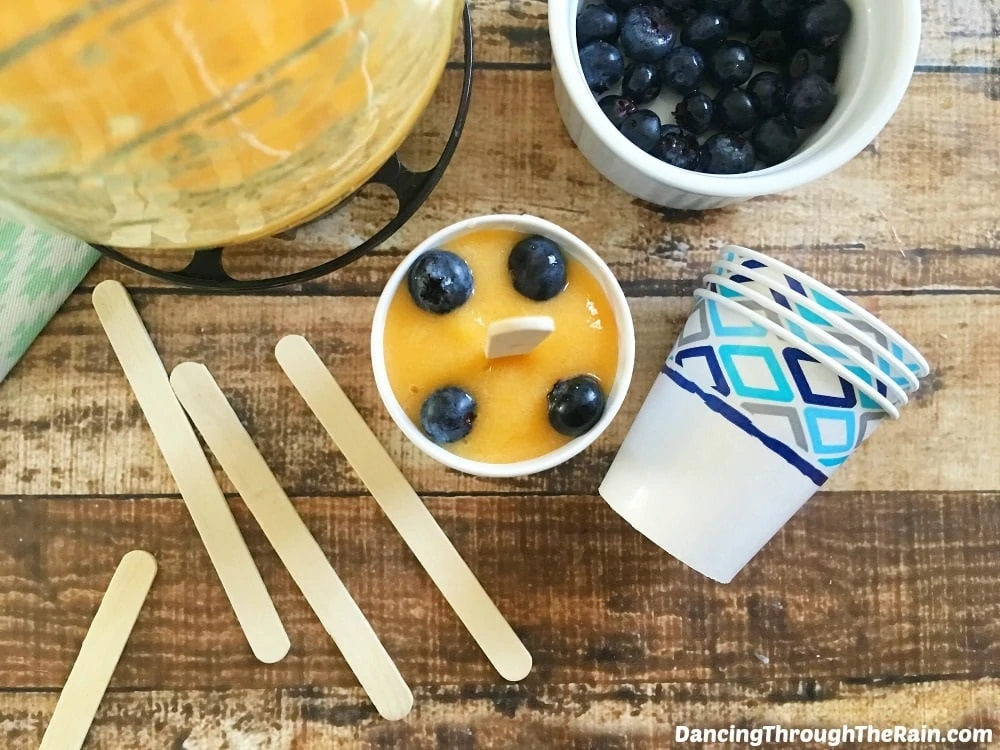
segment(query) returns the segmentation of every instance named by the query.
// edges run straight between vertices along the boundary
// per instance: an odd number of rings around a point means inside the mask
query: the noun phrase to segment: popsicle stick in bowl
[[[381,715],[388,720],[401,719],[409,713],[413,702],[412,693],[370,624],[338,576],[319,545],[298,514],[208,368],[198,363],[184,362],[171,372],[171,383],[182,405],[244,500],[277,554]]]
[[[82,747],[103,697],[157,572],[157,565],[153,556],[146,551],[134,550],[124,555],[114,573],[85,637],[80,650],[57,702],[56,708],[43,736],[39,750],[77,750]]]
[[[492,359],[526,354],[531,352],[555,331],[555,321],[549,316],[522,316],[502,319],[488,324],[485,351],[487,359]]]
[[[171,387],[164,367],[126,289],[119,282],[108,280],[100,283],[93,292],[93,303],[98,315],[211,560],[253,653],[261,662],[272,663],[284,658],[290,647],[290,641],[200,444]]]
[[[307,340],[300,335],[285,336],[275,348],[279,364],[338,447],[365,484],[388,518],[498,672],[511,682],[523,679],[531,669],[532,657],[457,551]]]

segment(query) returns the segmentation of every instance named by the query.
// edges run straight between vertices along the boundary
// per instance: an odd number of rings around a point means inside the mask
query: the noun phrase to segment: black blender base
[[[377,248],[406,223],[429,196],[440,180],[456,149],[466,121],[471,93],[473,62],[473,33],[469,8],[466,3],[463,14],[464,54],[462,90],[456,115],[451,132],[434,166],[426,171],[410,171],[395,153],[362,188],[375,184],[388,187],[395,195],[399,203],[395,215],[367,239],[330,260],[307,269],[284,275],[252,279],[235,279],[225,271],[223,255],[226,248],[211,248],[195,251],[189,264],[180,271],[166,271],[147,264],[115,248],[97,245],[96,249],[104,255],[132,269],[167,282],[214,292],[235,292],[258,291],[309,281],[342,268]],[[322,219],[345,204],[349,198],[301,225],[288,229],[276,236],[291,236],[295,230]]]

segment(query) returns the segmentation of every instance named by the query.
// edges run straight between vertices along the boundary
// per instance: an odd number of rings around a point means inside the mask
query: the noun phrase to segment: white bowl
[[[827,122],[812,135],[789,160],[766,169],[739,175],[711,175],[673,167],[646,153],[627,140],[604,115],[584,79],[577,52],[575,19],[582,0],[550,0],[548,6],[556,101],[569,134],[591,164],[608,179],[631,194],[656,204],[679,209],[710,209],[796,188],[833,172],[857,155],[878,135],[898,107],[912,76],[920,43],[921,12],[919,0],[848,0],[853,10],[853,22],[843,50],[842,61],[835,88],[838,95],[837,106]]]
[[[372,326],[371,355],[376,385],[381,398],[392,418],[408,439],[430,457],[451,468],[469,474],[487,477],[510,477],[528,475],[552,468],[577,455],[597,439],[609,425],[622,405],[632,378],[635,353],[635,341],[633,323],[624,293],[610,269],[595,251],[574,235],[551,222],[529,215],[484,215],[464,220],[436,232],[405,257],[389,279],[378,301]],[[614,313],[618,335],[618,360],[615,378],[607,397],[605,410],[599,422],[585,434],[575,438],[557,449],[538,457],[516,462],[499,464],[472,460],[457,455],[428,439],[406,414],[393,393],[386,369],[384,353],[384,332],[389,306],[413,262],[427,250],[446,245],[454,239],[474,231],[503,229],[544,236],[556,242],[568,257],[581,264],[599,281]]]

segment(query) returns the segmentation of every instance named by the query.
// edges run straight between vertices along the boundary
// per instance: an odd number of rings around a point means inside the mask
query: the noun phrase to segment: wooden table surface
[[[0,747],[35,748],[118,558],[133,547],[152,551],[161,569],[88,739],[89,748],[662,748],[671,746],[675,724],[899,724],[1000,727],[1000,220],[996,203],[1000,188],[1000,0],[927,0],[920,66],[901,109],[877,141],[841,171],[806,188],[711,213],[684,215],[632,200],[593,171],[565,134],[553,101],[544,2],[476,1],[477,69],[469,123],[450,171],[426,205],[383,249],[347,269],[298,289],[248,296],[196,295],[101,261],[0,389]],[[855,295],[924,350],[935,371],[898,422],[886,425],[729,586],[716,585],[682,566],[635,532],[600,501],[595,490],[692,304],[691,293],[717,247],[729,240],[759,248]],[[370,371],[367,336],[377,293],[402,255],[428,234],[461,217],[498,211],[530,211],[567,227],[595,246],[618,274],[633,309],[638,341],[636,376],[624,411],[594,447],[555,471],[515,481],[486,481],[446,471],[409,446],[380,405]],[[126,282],[168,368],[187,358],[206,361],[232,399],[297,507],[415,690],[415,710],[403,723],[380,721],[229,483],[221,480],[292,639],[289,657],[274,666],[254,661],[90,304],[90,290],[108,276]],[[506,684],[495,674],[280,372],[270,352],[279,337],[291,331],[309,336],[534,655],[535,669],[521,685]],[[241,266],[251,271],[285,271],[317,259],[376,221],[388,198],[375,194],[293,238],[260,242],[243,252]],[[447,126],[460,70],[453,66],[409,151],[417,161]]]

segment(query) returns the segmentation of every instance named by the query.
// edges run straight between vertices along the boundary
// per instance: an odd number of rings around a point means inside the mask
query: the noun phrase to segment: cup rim
[[[370,341],[370,354],[377,390],[384,405],[396,425],[418,449],[443,465],[470,475],[492,478],[505,478],[525,476],[550,469],[578,455],[602,435],[620,410],[630,386],[634,368],[635,352],[634,324],[625,294],[613,273],[597,252],[577,236],[554,223],[533,215],[507,213],[469,217],[444,227],[422,241],[402,259],[388,279],[377,301]],[[388,378],[384,354],[384,332],[389,306],[413,262],[427,250],[472,232],[491,228],[515,230],[549,237],[599,281],[612,309],[618,333],[618,359],[615,379],[607,395],[605,410],[597,424],[586,433],[541,456],[516,462],[492,463],[470,459],[455,454],[427,438],[406,414],[396,398]]]
[[[728,309],[743,315],[753,322],[760,325],[787,343],[799,348],[846,381],[870,398],[893,419],[898,419],[899,411],[894,405],[869,385],[808,342],[803,341],[786,330],[755,312],[719,294],[699,287],[694,292],[694,297],[705,298],[721,304]]]
[[[855,338],[888,362],[910,385],[912,391],[916,391],[920,385],[920,381],[911,369],[899,358],[864,332],[856,328],[836,314],[826,315],[831,312],[787,285],[783,285],[761,274],[758,269],[749,268],[719,257],[714,263],[722,269],[737,274],[744,275],[752,281],[765,285],[780,292],[784,296],[791,298],[799,305],[824,318],[832,327],[844,334]],[[787,312],[795,314],[793,310]],[[882,373],[887,374],[891,377],[891,373]]]
[[[879,0],[879,2],[895,2],[899,8],[897,23],[903,27],[901,48],[888,65],[890,71],[881,76],[879,82],[884,91],[880,106],[871,109],[864,118],[840,139],[824,145],[823,149],[798,162],[786,163],[740,175],[710,175],[679,168],[660,161],[628,142],[602,113],[595,98],[586,83],[577,57],[575,24],[563,21],[572,5],[580,6],[583,0],[548,0],[548,22],[553,66],[573,103],[594,133],[619,161],[625,162],[630,168],[654,180],[689,192],[726,198],[743,199],[790,190],[811,182],[841,167],[863,150],[885,126],[898,108],[910,83],[918,56],[922,24],[920,0]],[[815,158],[823,159],[819,166]]]
[[[887,324],[868,311],[839,292],[797,269],[781,261],[756,250],[732,244],[721,247],[718,254],[720,261],[724,252],[731,250],[750,259],[759,261],[774,267],[799,281],[804,285],[813,287],[836,301],[854,314],[863,319],[909,354],[920,368],[920,377],[926,376],[931,371],[928,362],[913,345]],[[853,326],[849,321],[844,321]]]
[[[712,283],[739,293],[770,311],[783,318],[789,319],[795,324],[807,330],[818,338],[826,345],[836,349],[839,353],[862,369],[876,381],[882,383],[895,397],[894,405],[901,407],[910,401],[907,393],[894,381],[870,362],[853,350],[847,348],[839,341],[822,329],[756,291],[717,274],[706,274],[704,278],[705,283]],[[739,298],[734,300],[740,302]]]

